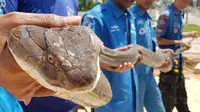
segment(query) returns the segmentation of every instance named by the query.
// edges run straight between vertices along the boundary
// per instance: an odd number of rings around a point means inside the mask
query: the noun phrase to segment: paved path
[[[198,79],[190,77],[186,77],[186,88],[188,95],[188,102],[189,108],[191,112],[200,112],[200,79]],[[173,112],[177,112],[176,107]],[[156,75],[156,79],[158,80],[158,78]]]
[[[188,100],[189,108],[191,112],[200,112],[200,74],[199,76],[191,75],[187,75],[186,78],[186,87],[188,95]],[[155,77],[158,82],[158,76],[155,76]],[[176,107],[173,112],[177,112]],[[77,112],[85,112],[81,110],[80,110]],[[88,112],[90,112],[89,110]]]

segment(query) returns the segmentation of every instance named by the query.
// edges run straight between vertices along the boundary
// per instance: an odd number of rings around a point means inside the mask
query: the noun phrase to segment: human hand
[[[139,54],[138,59],[136,63],[133,65],[135,66],[139,65],[142,61],[142,53],[140,48],[138,48],[138,50]],[[115,49],[115,50],[120,51],[124,51],[129,49],[134,46],[132,45],[127,45],[127,46]],[[129,63],[131,63],[130,61]]]
[[[117,67],[111,67],[107,65],[103,65],[102,63],[101,68],[101,69],[105,69],[109,71],[119,72],[123,72],[130,69],[134,66],[131,62],[125,62],[124,64],[120,65]],[[115,49],[115,50],[120,51],[125,51],[131,48],[132,46],[133,48],[133,45],[130,45],[123,47]],[[135,66],[141,63],[142,59],[142,57],[140,49],[138,49],[139,53],[139,56],[137,62],[136,61]]]
[[[167,58],[163,64],[159,67],[158,68],[158,69],[162,69],[169,68],[171,66],[172,62],[171,60],[173,59],[169,58],[171,57]]]
[[[186,47],[187,50],[191,48],[191,42],[183,42],[183,41],[179,44],[183,47]]]
[[[100,66],[102,70],[106,70],[116,72],[123,72],[132,68],[133,66],[134,65],[129,62],[127,63],[126,61],[124,64],[120,65],[117,67],[113,67],[103,64],[100,65]]]
[[[54,94],[55,92],[45,88],[38,83],[37,81],[32,78],[25,72],[24,72],[21,68],[16,62],[9,50],[5,45],[8,35],[8,34],[11,29],[20,25],[35,25],[45,27],[62,27],[70,25],[79,25],[80,23],[81,18],[76,16],[72,17],[63,17],[50,14],[35,14],[27,13],[14,12],[0,16],[0,45],[0,85],[4,87],[7,90],[13,95],[20,100],[27,99],[24,101],[30,101],[31,97],[49,96]]]
[[[3,15],[0,16],[0,25],[0,55],[2,50],[6,42],[8,36],[8,32],[13,28],[22,25],[35,25],[49,28],[50,27],[62,27],[70,25],[80,25],[81,17],[77,16],[65,17],[57,16],[53,14],[40,14],[24,13],[16,12],[13,12]]]
[[[172,62],[171,61],[174,56],[174,51],[171,49],[160,49],[156,52],[160,52],[165,54],[164,55],[166,54],[167,55],[163,57],[167,57],[164,63],[159,67],[157,68],[163,70],[168,70],[169,67],[170,69]]]
[[[200,32],[198,32],[194,31],[196,32],[191,32],[191,35],[190,33],[191,37],[196,38],[198,38],[200,36]]]

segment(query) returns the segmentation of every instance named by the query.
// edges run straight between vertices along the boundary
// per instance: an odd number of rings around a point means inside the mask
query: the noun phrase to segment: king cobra
[[[116,67],[126,62],[136,63],[139,56],[138,48],[140,49],[143,55],[143,63],[152,67],[159,67],[165,62],[166,58],[170,57],[170,53],[157,52],[155,53],[139,45],[134,44],[131,48],[125,51],[118,51],[110,49],[104,46],[98,37],[93,31],[86,27],[82,26],[70,26],[63,28],[46,28],[30,25],[23,25],[15,28],[10,31],[7,41],[7,45],[11,53],[16,61],[22,69],[26,72],[33,78],[38,81],[41,85],[47,88],[56,92],[55,97],[57,97],[73,101],[75,103],[81,105],[95,108],[104,105],[110,101],[112,97],[112,91],[109,83],[107,79],[103,73],[100,69],[100,64],[104,64],[108,65],[112,67]],[[163,71],[168,71],[172,68],[170,67],[163,69]]]

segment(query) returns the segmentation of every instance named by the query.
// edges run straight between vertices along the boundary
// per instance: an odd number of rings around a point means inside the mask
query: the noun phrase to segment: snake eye
[[[52,54],[48,54],[47,58],[50,63],[54,63],[55,61],[54,56]]]

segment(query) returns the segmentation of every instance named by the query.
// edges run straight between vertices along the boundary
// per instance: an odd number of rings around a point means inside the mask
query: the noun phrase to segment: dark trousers
[[[187,93],[185,87],[185,78],[181,70],[179,73],[174,72],[174,70],[171,71],[166,73],[162,73],[161,71],[159,82],[159,87],[161,91],[162,95],[163,102],[166,110],[166,112],[172,112],[174,107],[176,107],[178,111],[179,112],[190,112],[188,108],[187,101]]]

